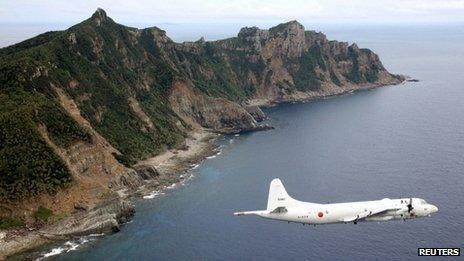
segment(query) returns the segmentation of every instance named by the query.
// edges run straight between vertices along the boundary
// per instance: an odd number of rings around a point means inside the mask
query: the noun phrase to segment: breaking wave
[[[96,238],[105,234],[90,234],[90,235],[78,238],[78,239],[67,241],[62,245],[58,247],[56,247],[45,253],[40,255],[36,260],[43,260],[50,257],[76,250],[86,243],[96,240]]]
[[[163,195],[164,193],[160,191],[156,190],[147,195],[143,196],[144,199],[152,199],[156,197],[156,196]]]

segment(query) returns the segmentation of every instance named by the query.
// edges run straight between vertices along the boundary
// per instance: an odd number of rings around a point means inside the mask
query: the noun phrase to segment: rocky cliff
[[[91,208],[104,198],[145,184],[145,180],[156,177],[156,170],[136,171],[130,167],[136,162],[158,154],[168,149],[181,147],[189,132],[202,129],[225,133],[264,129],[259,123],[265,116],[259,108],[253,105],[331,95],[357,89],[399,83],[404,78],[389,73],[383,66],[376,54],[355,44],[327,40],[324,34],[307,30],[295,20],[266,30],[253,27],[242,28],[237,37],[211,42],[203,41],[177,43],[172,41],[163,30],[155,27],[139,29],[117,24],[99,8],[90,18],[64,31],[50,32],[0,50],[0,194],[2,215],[23,217],[31,214],[38,204],[66,213],[75,211],[76,202]]]

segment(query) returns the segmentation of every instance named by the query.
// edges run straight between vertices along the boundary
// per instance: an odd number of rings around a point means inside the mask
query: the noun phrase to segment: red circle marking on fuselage
[[[319,212],[318,215],[319,218],[322,218],[323,216],[323,212]]]

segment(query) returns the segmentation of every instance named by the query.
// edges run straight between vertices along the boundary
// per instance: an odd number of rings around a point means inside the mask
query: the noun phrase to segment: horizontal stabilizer
[[[269,214],[269,211],[263,210],[260,210],[256,211],[252,211],[236,212],[234,214],[235,216],[250,215],[257,215],[259,216],[265,214]]]

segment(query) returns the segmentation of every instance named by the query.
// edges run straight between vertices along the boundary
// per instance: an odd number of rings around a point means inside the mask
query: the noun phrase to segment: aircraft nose
[[[434,206],[436,205],[431,205],[431,213],[436,213],[438,211],[438,207]]]

